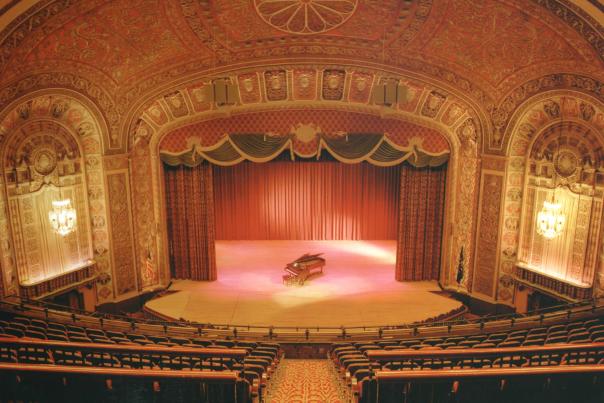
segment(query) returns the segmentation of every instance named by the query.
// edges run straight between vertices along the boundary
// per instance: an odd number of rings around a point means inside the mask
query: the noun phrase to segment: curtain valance
[[[412,143],[405,147],[395,144],[385,134],[365,133],[349,133],[336,136],[319,134],[315,153],[305,153],[304,157],[313,157],[320,158],[322,150],[326,150],[337,160],[344,163],[358,163],[364,161],[380,166],[393,166],[406,161],[414,167],[433,167],[440,166],[447,162],[450,154],[448,150],[438,153],[425,152],[419,143]],[[195,143],[190,149],[180,153],[160,152],[160,157],[163,162],[171,166],[184,165],[190,167],[196,166],[205,160],[217,165],[224,166],[234,165],[242,161],[247,160],[254,162],[267,162],[275,158],[285,150],[289,150],[292,161],[298,154],[294,148],[293,135],[278,136],[266,134],[228,134],[216,144],[205,147]]]

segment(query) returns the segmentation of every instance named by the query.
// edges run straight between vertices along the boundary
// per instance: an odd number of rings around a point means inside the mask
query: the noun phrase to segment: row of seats
[[[433,337],[393,340],[379,340],[374,342],[352,343],[334,343],[334,348],[355,346],[360,353],[372,349],[398,349],[402,348],[423,349],[478,348],[498,348],[513,347],[534,346],[561,343],[576,343],[599,342],[604,341],[604,322],[601,317],[592,319],[575,321],[565,324],[555,324],[550,326],[485,334],[479,334],[464,336]]]
[[[519,367],[527,365],[557,365],[563,363],[564,356],[528,357],[519,354],[513,357],[504,357],[493,359],[467,359],[458,361],[444,360],[411,360],[383,365],[369,358],[370,352],[395,350],[424,351],[471,350],[479,351],[489,348],[506,348],[543,346],[561,344],[575,344],[604,342],[604,322],[601,317],[592,319],[576,321],[544,327],[497,333],[462,336],[453,336],[445,338],[426,338],[407,340],[380,340],[362,343],[336,343],[332,346],[331,355],[335,365],[348,386],[372,376],[376,370],[385,369],[408,370],[408,369],[477,368],[486,366],[509,367]]]
[[[243,341],[195,339],[181,337],[149,335],[138,332],[129,333],[92,328],[87,328],[71,324],[65,324],[20,316],[7,318],[5,315],[0,321],[0,332],[4,334],[19,337],[26,337],[49,340],[93,343],[136,345],[149,345],[176,346],[229,348],[237,346],[239,348],[254,348],[257,343],[247,343]]]
[[[27,341],[28,339],[11,338],[13,339],[0,339],[0,362],[22,365],[71,366],[86,368],[95,368],[145,370],[198,371],[218,371],[216,372],[236,371],[242,379],[246,380],[251,386],[253,394],[261,396],[267,384],[268,378],[277,365],[279,351],[269,346],[259,348],[255,355],[251,355],[240,349],[179,349],[172,347],[158,347],[138,346],[133,348],[121,346],[113,347],[101,344],[80,344],[65,342]]]
[[[230,370],[240,371],[243,377],[254,385],[254,392],[261,393],[282,355],[282,351],[278,343],[176,337],[168,335],[156,335],[139,332],[123,332],[79,326],[75,324],[65,324],[17,315],[3,311],[0,315],[0,337],[12,337],[45,340],[62,343],[88,343],[120,346],[143,347],[209,349],[216,350],[243,349],[246,353],[242,361],[227,357],[202,358],[198,357],[154,355],[142,357],[138,354],[120,354],[116,352],[99,352],[75,353],[69,349],[62,351],[58,349],[51,351],[46,348],[0,348],[0,361],[18,363],[93,366],[140,369],[203,370],[217,371]]]
[[[128,333],[94,328],[87,328],[71,324],[65,324],[20,316],[11,316],[7,313],[3,313],[0,323],[0,335],[69,342],[74,342],[148,346],[160,346],[169,347],[176,346],[196,348],[238,348],[247,350],[252,355],[257,349],[269,347],[279,350],[279,343],[261,342],[253,342],[234,340],[222,340],[176,337],[168,335],[159,336],[146,334],[142,332],[132,332]]]
[[[572,366],[542,367],[538,372],[532,368],[517,368],[466,370],[442,370],[438,371],[424,370],[411,372],[395,371],[378,371],[375,378],[365,380],[357,389],[353,399],[354,403],[387,403],[394,402],[417,403],[471,403],[488,401],[495,403],[533,403],[537,402],[558,403],[594,403],[604,401],[604,365],[578,365]]]
[[[0,402],[60,402],[64,403],[79,402],[156,402],[176,403],[201,402],[249,403],[253,401],[249,383],[232,372],[220,373],[217,377],[215,373],[199,372],[129,370],[108,368],[93,369],[81,367],[47,366],[20,364],[0,364]]]

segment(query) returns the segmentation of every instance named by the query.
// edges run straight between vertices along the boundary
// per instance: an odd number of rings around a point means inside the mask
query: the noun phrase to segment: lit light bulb
[[[72,208],[70,199],[63,199],[65,200],[52,201],[52,209],[49,213],[49,218],[52,229],[61,236],[65,236],[74,231],[76,223],[76,211]]]
[[[537,216],[537,232],[541,235],[548,239],[552,239],[558,236],[563,232],[566,219],[565,215],[561,212],[562,205],[558,203],[545,201],[542,209]]]

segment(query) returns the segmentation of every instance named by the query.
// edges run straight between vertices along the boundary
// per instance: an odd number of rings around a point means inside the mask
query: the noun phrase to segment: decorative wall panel
[[[341,70],[326,70],[323,72],[322,83],[322,95],[323,99],[328,100],[340,100],[343,98],[345,79],[345,72]]]
[[[8,207],[2,194],[5,188],[3,175],[0,175],[0,189],[3,189],[0,193],[0,267],[2,270],[0,273],[2,286],[4,295],[10,295],[15,293],[16,289],[16,284],[17,274],[14,262],[13,251],[11,247],[10,223],[9,222]]]
[[[316,70],[308,69],[297,69],[293,71],[293,98],[296,100],[312,100],[316,99],[317,93],[317,74]]]
[[[13,220],[12,226],[14,235],[20,242],[16,243],[17,253],[17,264],[20,284],[29,285],[76,269],[87,263],[91,256],[89,240],[88,217],[83,191],[83,185],[79,184],[75,187],[62,188],[60,196],[57,189],[45,188],[37,192],[12,198],[10,202],[10,213]],[[51,228],[48,219],[48,214],[51,208],[51,202],[60,198],[69,198],[78,215],[77,230],[63,237],[55,233]]]
[[[152,171],[149,147],[141,142],[132,150],[131,161],[131,171],[133,214],[133,219],[135,235],[135,252],[136,266],[139,277],[140,288],[152,287],[159,284],[158,244],[155,214],[155,205],[153,194]]]
[[[528,196],[524,202],[524,215],[521,253],[518,257],[519,264],[526,268],[565,282],[583,287],[592,285],[595,266],[595,258],[601,224],[597,218],[601,217],[601,200],[596,200],[588,194],[578,194],[564,188],[554,190],[536,186],[530,176],[527,192]],[[551,200],[553,198],[562,205],[562,210],[566,218],[565,228],[560,235],[552,239],[547,239],[536,232],[536,213],[542,208],[544,200]],[[578,192],[586,191],[577,187]]]
[[[497,265],[498,237],[499,237],[499,225],[501,214],[501,204],[503,188],[503,176],[500,174],[483,172],[482,179],[482,190],[481,188],[482,201],[480,207],[476,253],[476,270],[474,276],[473,287],[473,291],[491,298],[495,298],[495,280]]]
[[[272,101],[279,101],[286,100],[288,92],[287,91],[287,74],[285,70],[276,70],[272,71],[266,71],[264,74],[265,88],[267,100]]]
[[[128,172],[126,170],[121,172],[115,172],[107,173],[107,182],[109,198],[109,213],[111,221],[111,243],[113,250],[113,261],[116,275],[115,284],[117,295],[121,295],[137,289],[136,274],[134,259],[133,246],[132,223],[130,209],[130,190],[128,184]]]
[[[592,200],[591,215],[589,222],[589,232],[584,263],[585,268],[580,279],[581,282],[585,283],[589,283],[591,279],[594,279],[594,275],[596,271],[599,253],[598,239],[603,239],[597,236],[601,229],[603,206],[602,200]]]
[[[348,94],[348,99],[352,102],[365,103],[369,102],[370,98],[371,90],[373,87],[374,75],[369,73],[353,72],[351,75],[351,79],[350,86]]]
[[[261,98],[260,87],[258,76],[256,73],[247,73],[249,74],[238,75],[238,83],[240,90],[240,94],[241,102],[244,104],[260,102]]]
[[[480,136],[471,118],[465,120],[457,127],[456,134],[461,144],[457,161],[456,169],[452,170],[457,176],[453,183],[455,199],[455,211],[449,207],[448,216],[454,218],[450,221],[454,224],[452,229],[453,239],[451,247],[452,253],[450,261],[443,265],[444,277],[443,284],[471,292],[473,288],[472,281],[474,269],[474,249],[476,242],[475,235],[478,206],[478,195],[480,168],[480,162],[478,158],[477,140]],[[459,272],[461,262],[463,275]],[[448,176],[447,181],[452,179]],[[445,234],[445,244],[447,239]]]

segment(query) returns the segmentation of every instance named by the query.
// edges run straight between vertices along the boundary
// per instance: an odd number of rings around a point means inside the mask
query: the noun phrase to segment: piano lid
[[[291,264],[300,263],[313,260],[324,260],[324,258],[320,257],[323,253],[312,254],[306,253],[292,262]]]

